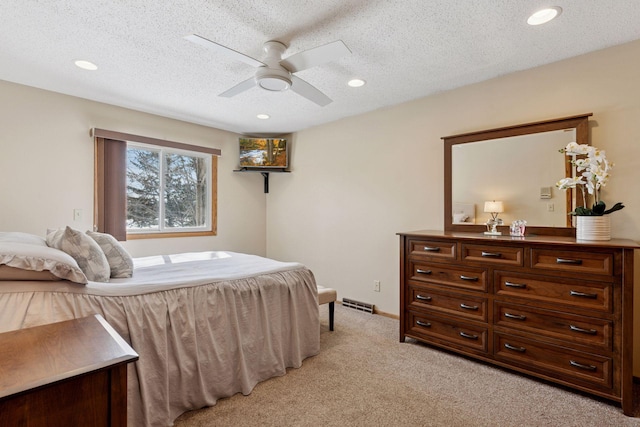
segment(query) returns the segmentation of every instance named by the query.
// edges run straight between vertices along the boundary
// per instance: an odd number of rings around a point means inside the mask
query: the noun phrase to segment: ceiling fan
[[[321,106],[325,106],[332,102],[330,98],[309,83],[294,75],[294,73],[335,60],[351,52],[345,44],[340,40],[294,54],[284,59],[281,58],[288,46],[278,41],[268,41],[264,43],[263,48],[265,55],[262,61],[258,60],[195,34],[184,36],[185,39],[257,68],[254,76],[218,95],[224,97],[232,97],[256,86],[269,91],[285,91],[289,89]]]

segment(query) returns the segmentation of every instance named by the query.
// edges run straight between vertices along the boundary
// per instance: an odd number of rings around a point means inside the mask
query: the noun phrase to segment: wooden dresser
[[[112,426],[127,426],[127,363],[137,360],[138,356],[100,315],[8,332],[0,334],[0,426],[66,426]]]
[[[429,231],[400,233],[400,342],[408,337],[497,365],[597,395],[620,403],[625,414],[631,416],[633,407],[632,390],[633,254],[640,246],[630,240],[614,240],[603,242],[576,243],[572,237],[535,236],[531,237],[487,236],[480,233]]]

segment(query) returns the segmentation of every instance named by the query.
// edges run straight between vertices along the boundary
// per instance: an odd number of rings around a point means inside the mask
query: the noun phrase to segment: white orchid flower
[[[604,212],[600,211],[596,214],[603,215],[624,208],[623,203],[618,203],[608,210],[604,210],[604,204],[600,205],[600,189],[605,186],[610,177],[610,172],[614,165],[606,159],[605,151],[585,144],[578,144],[575,142],[570,142],[560,151],[571,157],[570,163],[575,166],[575,170],[578,176],[574,178],[564,178],[556,183],[556,187],[563,190],[571,189],[580,187],[584,207],[588,206],[588,198],[592,197],[594,209],[596,204],[602,207]],[[581,215],[594,215],[593,211],[588,208],[582,208],[579,214],[578,209],[572,214]]]
[[[604,150],[600,150],[596,148],[592,148],[594,149],[589,153],[588,152],[589,157],[598,162],[602,162],[606,161],[605,152]]]
[[[556,184],[557,189],[565,190],[570,188],[574,188],[578,185],[584,185],[585,183],[582,176],[574,178],[571,177],[560,179]]]
[[[594,148],[590,146],[585,144],[578,144],[575,142],[570,142],[565,148],[564,150],[565,154],[570,155],[585,155],[589,153],[589,152]]]

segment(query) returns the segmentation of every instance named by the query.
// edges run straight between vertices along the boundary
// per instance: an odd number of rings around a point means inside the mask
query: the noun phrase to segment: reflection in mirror
[[[453,213],[452,222],[460,224],[474,224],[484,224],[492,215],[482,212],[485,201],[498,200],[504,203],[504,211],[499,215],[506,225],[518,219],[526,220],[529,226],[566,227],[568,211],[566,193],[555,188],[555,183],[565,176],[565,157],[559,151],[569,143],[576,140],[575,128],[482,141],[471,144],[460,144],[452,147],[452,193]]]
[[[575,230],[571,226],[571,217],[566,215],[575,208],[576,199],[571,191],[564,192],[556,189],[555,183],[563,177],[571,176],[572,169],[564,156],[558,152],[572,141],[582,144],[589,144],[589,118],[591,113],[581,115],[444,137],[444,218],[446,231],[461,231],[480,232],[486,230],[486,223],[492,214],[483,212],[485,201],[503,201],[504,211],[499,214],[504,223],[498,227],[503,235],[509,235],[509,225],[515,220],[527,220],[526,234],[543,234],[563,236],[575,236]]]

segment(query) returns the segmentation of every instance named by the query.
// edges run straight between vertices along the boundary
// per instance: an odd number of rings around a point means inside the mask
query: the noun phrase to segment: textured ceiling
[[[5,0],[0,3],[0,79],[213,127],[253,135],[287,133],[433,94],[439,92],[626,42],[640,39],[640,1],[634,0],[434,0],[270,0],[249,1],[175,0]],[[322,108],[291,91],[276,94],[255,87],[230,99],[216,96],[253,75],[256,69],[185,40],[184,36],[194,33],[261,60],[263,42],[275,39],[289,45],[286,56],[340,39],[349,47],[353,54],[296,74],[332,98],[334,102]],[[533,27],[526,24],[527,17],[536,10],[551,5],[563,7],[561,16],[547,25]],[[99,65],[98,71],[86,72],[72,65],[75,59],[86,59]],[[367,81],[367,86],[355,89],[345,83],[356,76]],[[257,113],[269,113],[271,120],[257,120]]]

